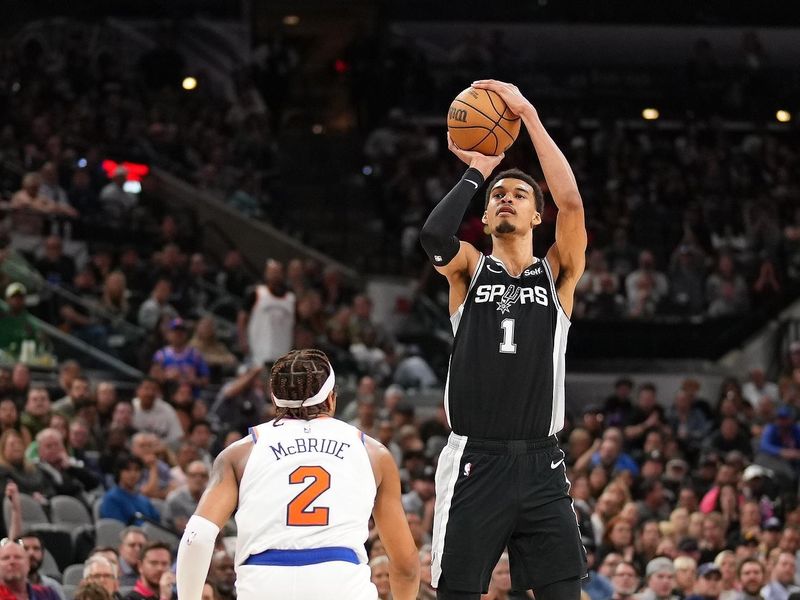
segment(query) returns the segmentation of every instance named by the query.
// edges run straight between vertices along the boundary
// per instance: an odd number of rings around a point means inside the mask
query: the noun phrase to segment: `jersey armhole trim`
[[[552,273],[549,263],[546,257],[540,260],[541,261],[545,269],[547,277],[550,283],[551,289],[552,294],[557,308],[569,322],[571,322],[570,318],[566,314],[561,304],[556,287],[555,280]]]
[[[247,430],[252,438],[254,444],[256,444],[258,439],[258,436],[257,427],[251,427]]]

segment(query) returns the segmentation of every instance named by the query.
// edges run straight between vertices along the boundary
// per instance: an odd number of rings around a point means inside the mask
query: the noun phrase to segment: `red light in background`
[[[344,74],[349,70],[350,66],[345,60],[337,58],[334,63],[334,70],[339,74]]]
[[[126,168],[128,172],[127,181],[141,181],[149,172],[149,167],[145,164],[123,161],[121,164],[109,159],[107,159],[102,161],[102,167],[108,177],[111,178],[115,170],[118,166],[122,166]]]

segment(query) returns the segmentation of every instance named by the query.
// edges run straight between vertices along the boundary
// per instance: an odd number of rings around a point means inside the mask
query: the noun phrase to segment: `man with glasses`
[[[185,470],[187,481],[186,485],[170,493],[166,499],[167,511],[165,521],[179,533],[183,533],[186,524],[195,511],[209,479],[209,470],[203,461],[198,460],[190,463]]]
[[[120,585],[124,587],[131,587],[135,585],[139,575],[139,561],[142,548],[144,547],[148,540],[146,534],[139,527],[128,527],[120,533],[119,559],[120,575]]]
[[[632,563],[626,561],[622,561],[617,564],[612,577],[612,581],[613,591],[612,600],[628,600],[632,598],[638,588],[639,582],[639,578],[636,570]]]
[[[104,556],[97,554],[88,559],[84,564],[83,577],[80,585],[85,585],[89,583],[97,584],[106,590],[114,600],[119,600],[121,597],[119,593],[119,582],[117,570],[113,563]]]
[[[28,576],[30,565],[28,556],[21,540],[11,540],[5,538],[0,541],[0,597],[19,600],[59,600],[58,596],[53,589],[43,585],[33,585],[28,580]]]
[[[65,596],[62,588],[59,582],[52,578],[39,572],[44,558],[43,544],[38,534],[31,532],[25,532],[20,538],[29,560],[29,566],[28,581],[34,585],[42,585],[53,589],[61,600],[65,600]]]

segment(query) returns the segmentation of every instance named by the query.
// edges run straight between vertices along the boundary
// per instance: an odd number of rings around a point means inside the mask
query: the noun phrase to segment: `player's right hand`
[[[448,149],[456,155],[459,159],[470,167],[476,169],[482,173],[484,179],[488,179],[491,174],[494,170],[504,158],[504,153],[497,156],[490,156],[474,151],[463,150],[456,145],[448,131],[447,135],[448,145]]]

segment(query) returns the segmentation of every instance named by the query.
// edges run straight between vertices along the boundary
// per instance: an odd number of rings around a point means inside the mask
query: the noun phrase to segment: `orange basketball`
[[[448,130],[454,143],[461,149],[476,151],[486,155],[498,155],[506,151],[513,143],[519,134],[521,122],[519,116],[513,114],[499,95],[493,91],[469,87],[456,96],[449,108],[447,120]]]

